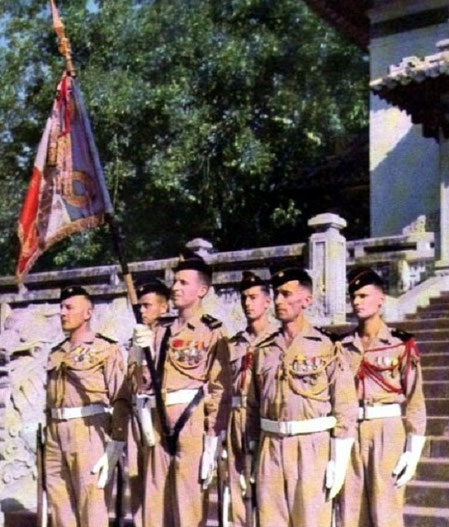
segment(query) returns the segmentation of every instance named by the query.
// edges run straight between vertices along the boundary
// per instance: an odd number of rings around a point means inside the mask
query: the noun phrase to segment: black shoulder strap
[[[108,343],[115,344],[117,343],[117,340],[111,338],[104,335],[100,333],[96,333],[95,336],[98,338],[100,338],[108,342]]]
[[[161,383],[162,384],[163,377],[167,351],[168,346],[168,342],[171,335],[171,326],[167,326],[164,333],[161,343],[158,361],[157,366],[157,373]]]
[[[392,329],[391,330],[391,334],[395,337],[401,339],[404,343],[412,338],[413,338],[413,334],[406,332],[406,331],[394,328]]]
[[[337,342],[342,339],[341,338],[340,336],[324,328],[320,327],[314,326],[317,331],[318,331],[330,339],[333,343]]]
[[[217,329],[222,326],[222,322],[214,317],[208,314],[205,314],[201,316],[201,321],[205,323],[206,325],[212,329]]]
[[[51,348],[51,352],[55,351],[64,345],[69,339],[69,337],[66,338]]]

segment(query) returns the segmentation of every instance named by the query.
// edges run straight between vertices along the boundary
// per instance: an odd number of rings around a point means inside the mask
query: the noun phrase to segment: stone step
[[[449,437],[441,436],[431,436],[427,435],[426,442],[423,451],[423,456],[430,458],[449,458]]]
[[[406,315],[406,320],[419,321],[423,321],[426,319],[447,319],[449,316],[449,310],[447,309],[441,310],[443,309],[433,309],[427,308],[420,311],[419,310],[414,314]]]
[[[429,298],[429,306],[433,307],[436,306],[446,306],[446,309],[449,309],[449,296],[438,296],[434,298]]]
[[[449,381],[449,365],[447,366],[423,366],[423,377],[424,381]]]
[[[438,299],[434,299],[434,302],[430,301],[429,305],[425,307],[419,307],[417,310],[417,314],[425,312],[438,312],[440,311],[449,312],[449,303],[448,301],[449,299],[443,300]]]
[[[424,394],[426,398],[426,402],[431,399],[436,398],[446,400],[448,404],[447,409],[447,413],[449,416],[449,383],[444,381],[429,381],[425,380],[423,386]]]
[[[440,436],[449,437],[449,417],[445,416],[428,416],[427,421],[426,434],[432,436]]]
[[[436,341],[449,340],[449,328],[447,329],[428,329],[416,330],[412,332],[418,344],[422,341]]]
[[[414,332],[415,330],[432,329],[438,329],[449,328],[449,318],[443,318],[433,319],[425,318],[427,319],[420,318],[417,320],[411,319],[392,324],[391,323],[392,327],[396,327],[402,329],[406,331]]]
[[[406,503],[410,505],[426,507],[430,507],[445,508],[449,503],[449,482],[442,482],[415,480],[408,483],[406,490]]]
[[[422,354],[434,352],[449,352],[449,340],[443,340],[439,341],[420,341],[418,344],[419,350]]]
[[[20,509],[22,510],[10,511],[6,511],[4,515],[4,527],[41,527],[37,525],[37,516],[35,511]],[[131,518],[127,517],[128,518],[123,519],[123,527],[133,527],[134,523]],[[116,527],[117,523],[114,519],[110,519],[109,523],[109,527]],[[47,523],[51,527],[51,520]]]
[[[449,459],[445,458],[432,458],[422,457],[418,465],[416,476],[417,479],[423,481],[449,481]],[[449,499],[447,504],[449,507]]]
[[[449,353],[437,353],[431,352],[433,353],[427,352],[429,353],[422,353],[421,358],[421,363],[423,367],[431,366],[435,367],[440,366],[445,367],[449,365]]]
[[[425,400],[427,415],[430,416],[441,416],[441,417],[445,416],[449,418],[449,398],[445,397],[438,398],[430,397],[426,398],[426,402]]]
[[[406,505],[404,508],[404,523],[406,527],[449,527],[449,509],[444,508],[424,507],[417,507],[410,505]]]

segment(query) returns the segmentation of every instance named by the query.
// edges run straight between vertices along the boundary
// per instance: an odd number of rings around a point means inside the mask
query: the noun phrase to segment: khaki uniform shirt
[[[115,440],[126,440],[127,423],[129,412],[129,396],[127,387],[125,383],[125,368],[122,353],[117,343],[98,334],[92,339],[72,348],[68,339],[55,347],[50,354],[47,367],[47,408],[83,407],[92,404],[99,404],[113,408],[111,437]]]
[[[396,403],[403,404],[405,408],[405,424],[407,433],[421,435],[425,434],[426,414],[422,383],[422,374],[418,351],[411,336],[405,333],[390,329],[384,322],[377,335],[370,345],[369,350],[364,350],[361,338],[356,330],[342,339],[343,349],[355,378],[358,398],[360,406]]]
[[[205,431],[211,435],[218,435],[225,430],[230,409],[231,397],[229,350],[228,342],[223,330],[221,322],[206,314],[202,310],[198,310],[196,314],[186,323],[182,326],[178,318],[162,317],[155,332],[155,361],[158,371],[162,371],[162,390],[163,394],[183,389],[205,389]],[[168,336],[165,362],[162,369],[159,363],[162,343],[167,332]],[[146,393],[152,393],[150,379],[142,390]]]
[[[238,332],[229,340],[232,377],[233,396],[239,396],[246,397],[251,381],[254,356],[257,351],[257,347],[278,330],[279,327],[269,322],[260,335],[256,336],[249,333],[248,329]]]
[[[333,437],[344,438],[354,436],[357,416],[357,402],[354,384],[351,372],[341,353],[327,335],[312,326],[308,321],[304,320],[303,328],[288,346],[281,330],[259,348],[255,363],[255,376],[248,397],[248,432],[252,439],[258,439],[259,420],[263,418],[279,421],[304,420],[333,415],[338,422],[333,430]]]

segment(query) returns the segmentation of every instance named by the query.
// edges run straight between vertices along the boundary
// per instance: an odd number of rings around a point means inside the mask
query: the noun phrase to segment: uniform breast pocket
[[[193,343],[190,346],[181,348],[172,348],[170,352],[172,360],[180,366],[184,368],[196,368],[201,366],[206,360],[206,351],[203,346],[197,345]]]
[[[328,382],[326,368],[328,361],[325,357],[316,356],[315,357],[296,359],[290,363],[289,372],[293,383],[297,388],[308,391],[319,392],[323,391],[327,386]]]
[[[400,377],[400,358],[395,355],[379,355],[370,361],[375,370],[380,375],[386,380],[391,380]]]

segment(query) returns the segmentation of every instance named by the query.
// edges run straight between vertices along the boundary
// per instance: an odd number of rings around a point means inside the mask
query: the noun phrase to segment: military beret
[[[84,296],[90,300],[91,300],[91,298],[88,292],[83,287],[76,285],[72,285],[62,288],[61,291],[60,298],[60,302],[71,297],[76,296]]]
[[[287,282],[292,281],[298,281],[302,287],[306,287],[312,289],[312,280],[308,273],[302,269],[298,267],[288,267],[280,270],[271,275],[271,283],[274,289],[275,289]]]
[[[261,279],[258,275],[250,271],[243,271],[241,281],[239,285],[239,291],[242,292],[247,289],[255,286],[259,286],[266,287],[267,285],[265,281]]]
[[[158,279],[153,279],[153,280],[143,284],[139,285],[136,290],[137,295],[139,299],[143,296],[150,293],[154,293],[164,297],[168,300],[170,296],[170,291],[164,282]]]
[[[367,285],[375,285],[383,290],[384,283],[381,277],[374,271],[368,267],[356,267],[349,272],[347,276],[348,286],[348,290],[349,294],[353,294],[357,290]]]
[[[174,269],[175,272],[186,270],[195,270],[200,272],[204,274],[210,278],[212,277],[212,270],[210,266],[206,263],[202,257],[192,251],[188,249],[184,249],[180,255],[178,264]]]

